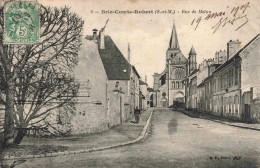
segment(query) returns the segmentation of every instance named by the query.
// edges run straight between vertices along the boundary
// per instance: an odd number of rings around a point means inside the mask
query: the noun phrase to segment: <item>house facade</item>
[[[140,93],[143,95],[140,96],[142,103],[141,101],[141,106],[139,107],[143,110],[147,110],[149,101],[147,100],[149,100],[148,85],[147,83],[141,80],[139,80],[140,89]]]
[[[260,122],[259,99],[260,94],[259,90],[260,76],[260,59],[259,34],[248,43],[241,49],[241,43],[237,40],[234,41],[230,40],[227,44],[227,53],[225,50],[217,53],[215,56],[215,60],[208,60],[206,64],[204,60],[202,65],[199,66],[199,70],[197,73],[197,107],[195,110],[211,114],[245,122]],[[189,101],[190,97],[187,97],[186,107],[190,108],[191,106]],[[186,87],[187,92],[192,86],[188,84]]]

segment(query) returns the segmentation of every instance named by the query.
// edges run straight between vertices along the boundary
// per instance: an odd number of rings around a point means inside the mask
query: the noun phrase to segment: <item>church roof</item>
[[[99,49],[100,56],[106,72],[107,76],[109,80],[129,80],[130,78],[131,65],[128,62],[120,51],[117,47],[109,35],[104,37],[105,45],[105,49]]]
[[[189,55],[196,55],[196,53],[194,47],[192,45],[191,51],[190,49]]]
[[[175,24],[173,21],[173,26],[170,40],[169,44],[169,48],[175,49],[179,49],[180,47],[179,46],[176,30]]]

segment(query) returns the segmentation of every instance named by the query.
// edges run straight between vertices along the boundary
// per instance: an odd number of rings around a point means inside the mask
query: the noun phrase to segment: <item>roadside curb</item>
[[[152,111],[148,119],[147,120],[145,125],[141,133],[138,138],[135,139],[130,141],[114,145],[112,145],[104,147],[99,147],[90,149],[82,150],[70,151],[58,152],[54,152],[42,154],[34,155],[26,155],[16,156],[18,157],[8,155],[3,157],[3,160],[7,160],[22,159],[42,158],[49,157],[53,157],[57,156],[74,154],[85,153],[92,153],[90,152],[100,151],[113,148],[125,146],[133,144],[138,142],[144,139],[148,129],[154,110],[153,108]]]
[[[260,129],[256,128],[249,127],[237,125],[227,123],[217,120],[210,119],[202,117],[204,118],[202,119],[205,119],[219,123],[226,125],[227,125],[239,128],[252,130],[259,131],[260,131]]]
[[[219,123],[226,125],[235,127],[239,128],[252,130],[259,131],[260,131],[260,129],[251,127],[242,126],[228,123],[218,120],[211,119],[206,117],[201,116],[199,117],[192,117],[193,118],[197,118],[204,119]],[[182,111],[178,111],[181,112],[183,114],[188,116],[191,117],[190,115],[189,115],[186,113]]]

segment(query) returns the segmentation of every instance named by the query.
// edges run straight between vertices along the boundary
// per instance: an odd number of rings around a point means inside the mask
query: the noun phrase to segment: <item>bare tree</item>
[[[74,13],[70,12],[70,9],[66,7],[62,8],[53,8],[41,6],[40,11],[40,42],[33,45],[3,45],[2,40],[3,34],[0,35],[0,76],[2,87],[5,93],[0,95],[0,101],[4,103],[6,109],[5,114],[4,137],[3,145],[7,147],[14,143],[18,145],[26,134],[26,129],[18,129],[18,133],[14,134],[14,127],[21,128],[28,128],[34,126],[40,126],[51,111],[64,106],[69,106],[77,93],[78,84],[71,72],[77,62],[78,52],[81,42],[83,26],[83,22],[81,18]],[[1,28],[3,31],[3,7],[0,10],[0,18]]]

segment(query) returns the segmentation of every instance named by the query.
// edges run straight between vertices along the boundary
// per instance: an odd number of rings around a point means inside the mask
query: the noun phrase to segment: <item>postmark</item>
[[[34,44],[39,42],[40,34],[39,28],[40,24],[39,15],[39,3],[35,1],[12,1],[14,2],[10,2],[6,3],[4,10],[4,41],[3,39],[4,44]]]

